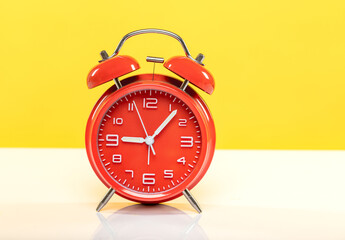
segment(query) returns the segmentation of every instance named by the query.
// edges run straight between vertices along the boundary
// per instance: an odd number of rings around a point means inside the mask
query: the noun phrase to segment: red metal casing
[[[187,57],[183,56],[176,56],[168,60],[164,63],[164,67],[181,77],[191,82],[191,83],[207,93],[211,95],[214,90],[215,86],[215,82],[211,73],[198,63]]]
[[[89,89],[93,88],[100,85],[112,80],[112,79],[117,78],[134,71],[140,68],[139,64],[133,57],[122,55],[116,56],[105,61],[95,66],[89,73],[87,77],[87,85]]]
[[[98,101],[92,111],[89,118],[86,129],[86,148],[89,160],[94,171],[107,188],[111,187],[115,189],[117,194],[127,199],[143,203],[157,203],[174,199],[182,195],[182,191],[186,188],[190,190],[200,181],[207,171],[212,160],[215,149],[215,128],[213,120],[207,106],[200,96],[191,88],[187,87],[186,92],[179,89],[180,81],[176,79],[163,75],[155,74],[155,81],[152,81],[152,74],[144,74],[135,76],[122,80],[123,87],[118,90],[113,86],[107,90],[104,94]],[[164,90],[165,92],[172,93],[186,103],[194,113],[200,125],[200,129],[203,137],[202,140],[204,146],[201,150],[200,158],[203,162],[194,170],[191,176],[178,186],[168,191],[162,192],[158,194],[143,194],[130,191],[119,184],[107,173],[102,165],[97,149],[97,140],[98,128],[105,113],[114,102],[121,97],[131,92],[145,89]]]

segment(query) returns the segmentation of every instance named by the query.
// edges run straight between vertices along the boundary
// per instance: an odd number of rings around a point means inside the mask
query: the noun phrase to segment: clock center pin
[[[145,143],[149,146],[151,146],[154,142],[154,138],[151,136],[147,136],[145,139]]]

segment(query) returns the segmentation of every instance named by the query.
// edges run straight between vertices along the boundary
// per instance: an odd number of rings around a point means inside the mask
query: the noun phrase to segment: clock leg
[[[113,188],[109,188],[108,192],[106,193],[104,197],[99,204],[96,209],[97,212],[99,212],[108,202],[113,195],[114,195],[115,191]]]
[[[183,195],[187,198],[188,201],[198,213],[201,213],[202,211],[200,207],[200,206],[196,200],[192,195],[188,189],[186,189],[183,191]]]

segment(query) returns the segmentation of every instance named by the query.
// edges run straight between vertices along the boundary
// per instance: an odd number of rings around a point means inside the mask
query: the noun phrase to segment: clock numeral
[[[187,119],[179,119],[179,126],[182,127],[186,127],[187,125]]]
[[[169,104],[169,112],[173,111],[172,110],[171,104]]]
[[[153,173],[144,173],[143,175],[142,182],[143,184],[148,185],[154,185],[155,183],[155,174]]]
[[[134,171],[132,170],[125,170],[125,173],[131,173],[132,180],[134,177]]]
[[[134,104],[132,103],[128,103],[128,110],[129,112],[133,111],[134,107]]]
[[[193,147],[193,137],[189,136],[181,136],[181,147],[189,147],[187,148]]]
[[[113,125],[122,125],[123,123],[123,119],[121,118],[115,118],[114,116],[113,121]]]
[[[157,109],[158,107],[157,108],[158,99],[156,98],[144,98],[143,101],[143,108],[153,109]]]
[[[107,134],[106,137],[106,142],[107,140],[106,146],[118,146],[119,144],[119,136],[116,134]]]
[[[122,155],[120,154],[113,154],[113,155],[112,159],[113,163],[121,163],[122,161]]]
[[[177,160],[178,163],[183,163],[181,164],[185,165],[186,161],[185,157],[182,157],[178,159]]]
[[[170,179],[173,178],[173,170],[164,170],[164,178]]]

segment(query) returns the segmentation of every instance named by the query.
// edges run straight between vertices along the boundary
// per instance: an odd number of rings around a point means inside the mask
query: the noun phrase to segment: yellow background
[[[96,101],[111,84],[111,82],[89,91],[86,86],[86,75],[99,59],[99,52],[104,49],[111,53],[123,35],[134,30],[144,28],[163,28],[177,33],[184,39],[194,57],[200,52],[205,54],[205,65],[215,77],[216,87],[214,94],[210,96],[199,91],[211,109],[216,123],[217,135],[217,148],[252,149],[345,149],[345,1],[307,1],[295,0],[283,1],[253,0],[233,1],[113,1],[91,1],[41,0],[21,1],[3,1],[0,5],[1,36],[0,41],[0,98],[1,106],[0,147],[84,147],[84,131],[88,115]],[[143,68],[137,73],[152,72],[152,64],[144,62],[147,55],[169,57],[183,54],[178,42],[165,36],[145,35],[133,38],[126,42],[121,54],[128,54],[137,58]],[[156,72],[170,74],[161,66],[156,66]]]

